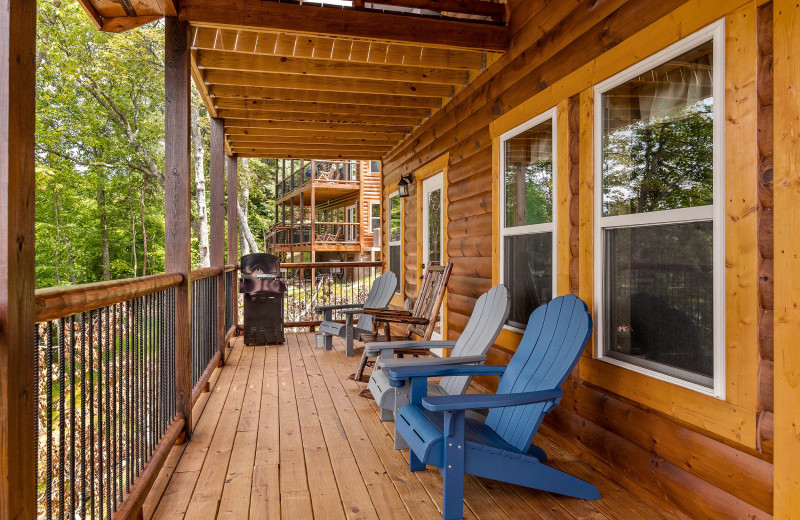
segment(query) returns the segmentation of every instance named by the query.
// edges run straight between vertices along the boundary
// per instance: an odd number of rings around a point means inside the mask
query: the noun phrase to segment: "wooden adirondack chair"
[[[381,409],[381,421],[392,420],[396,411],[409,402],[409,386],[395,387],[390,386],[386,369],[407,366],[435,366],[461,364],[482,364],[486,359],[486,353],[494,342],[507,319],[510,307],[510,301],[507,288],[503,285],[497,285],[479,297],[467,325],[457,341],[433,341],[429,342],[413,341],[394,342],[371,344],[373,348],[379,349],[379,367],[372,372],[368,387]],[[465,392],[471,380],[471,376],[442,377],[440,383],[428,381],[427,395],[459,395]],[[452,348],[451,356],[443,358],[428,357],[413,359],[394,359],[394,349],[417,349],[426,351],[432,348]],[[395,436],[395,448],[405,448],[401,438]]]
[[[397,276],[391,271],[381,275],[374,281],[364,304],[351,304],[320,306],[316,308],[316,312],[324,314],[324,320],[319,327],[319,331],[326,334],[326,348],[331,348],[330,342],[333,335],[346,339],[346,356],[353,356],[353,344],[354,338],[359,337],[363,334],[371,334],[373,330],[373,315],[364,314],[362,309],[366,307],[373,308],[382,308],[388,306],[397,285]],[[340,323],[333,321],[332,314],[334,310],[338,310],[345,315],[346,323]],[[354,326],[354,319],[357,315],[359,324]]]
[[[599,491],[591,484],[544,464],[547,455],[531,442],[545,414],[556,407],[564,393],[560,388],[576,364],[591,335],[592,321],[585,303],[572,294],[555,299],[532,314],[520,344],[508,366],[463,365],[436,367],[407,367],[387,369],[391,385],[400,387],[410,381],[412,402],[400,409],[395,420],[396,431],[410,446],[410,471],[426,470],[426,464],[439,467],[443,477],[443,518],[447,520],[463,518],[463,486],[465,473],[584,499],[600,499]],[[495,395],[483,394],[425,397],[427,377],[500,375],[499,387]],[[484,422],[464,417],[467,410],[490,408],[489,415]]]
[[[363,312],[375,317],[375,331],[383,324],[385,341],[392,341],[390,326],[393,322],[407,325],[401,340],[410,340],[416,335],[422,341],[429,341],[434,330],[452,268],[452,262],[444,265],[430,265],[426,271],[414,306],[412,311],[389,309],[376,309],[365,307]],[[359,366],[354,376],[355,381],[360,381],[366,365],[375,363],[369,359],[377,357],[379,351],[368,347],[372,344],[367,344],[364,349]],[[415,354],[419,352],[395,350],[395,353],[402,354],[408,353]]]

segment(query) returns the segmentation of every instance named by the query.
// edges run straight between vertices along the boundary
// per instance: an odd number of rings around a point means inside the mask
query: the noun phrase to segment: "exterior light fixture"
[[[411,174],[407,175],[401,175],[401,179],[398,183],[398,193],[401,198],[409,197],[409,186],[412,181]]]

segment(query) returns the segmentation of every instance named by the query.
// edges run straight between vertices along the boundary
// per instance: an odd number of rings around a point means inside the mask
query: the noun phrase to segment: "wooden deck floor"
[[[364,385],[346,378],[354,372],[359,358],[347,358],[340,340],[331,352],[314,348],[312,334],[291,334],[284,346],[244,347],[240,339],[235,342],[225,367],[216,371],[211,381],[211,392],[202,395],[194,410],[196,427],[191,442],[173,449],[145,505],[144,518],[192,520],[222,518],[249,519],[328,519],[347,518],[414,519],[441,518],[441,476],[436,469],[412,473],[407,470],[407,451],[393,450],[393,423],[380,423],[375,401],[356,395]],[[664,515],[582,462],[540,433],[535,442],[547,452],[552,464],[597,485],[604,498],[589,502],[468,476],[465,485],[465,518],[480,519],[665,519]]]

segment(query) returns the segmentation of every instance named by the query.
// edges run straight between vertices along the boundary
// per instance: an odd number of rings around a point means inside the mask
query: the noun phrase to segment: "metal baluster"
[[[89,400],[89,419],[90,441],[89,451],[90,465],[90,494],[91,520],[95,520],[95,515],[96,511],[95,504],[95,453],[96,449],[95,428],[95,413],[94,392],[95,382],[94,357],[94,340],[95,334],[94,321],[94,312],[92,309],[89,313],[89,367],[90,371]]]
[[[117,485],[117,468],[118,458],[117,454],[118,446],[118,392],[119,384],[117,371],[118,361],[119,363],[116,343],[116,305],[110,306],[110,338],[111,360],[111,385],[112,408],[111,413],[112,427],[111,446],[112,450],[111,471],[111,503],[112,511],[116,511]]]
[[[45,391],[47,402],[45,423],[46,435],[46,509],[48,518],[52,518],[52,489],[53,471],[52,467],[53,429],[52,421],[53,417],[52,388],[52,343],[53,327],[52,322],[48,322],[45,329],[46,337],[46,348],[45,354],[46,374]]]
[[[87,452],[91,450],[88,445],[86,431],[86,373],[87,369],[86,356],[86,336],[87,312],[81,313],[81,413],[81,419],[80,430],[82,438],[81,443],[81,490],[80,495],[81,499],[80,514],[81,519],[86,519],[86,462]]]
[[[70,518],[74,518],[76,509],[76,463],[75,459],[76,455],[76,408],[75,395],[76,391],[75,378],[76,373],[75,368],[75,358],[76,354],[75,341],[75,315],[69,317],[70,331],[70,428]]]
[[[128,301],[125,306],[126,320],[126,346],[129,360],[131,360],[128,367],[127,374],[127,385],[126,383],[127,397],[126,416],[128,432],[127,455],[128,491],[130,490],[130,485],[134,480],[135,453],[133,448],[133,444],[139,428],[135,423],[132,416],[134,408],[132,383],[138,360],[133,345],[132,301]]]
[[[59,449],[59,519],[64,518],[65,490],[65,450],[66,446],[65,437],[66,424],[65,387],[66,358],[64,333],[65,323],[64,318],[60,318],[58,322],[58,331],[59,339],[58,343],[59,361]]]
[[[111,438],[112,434],[111,425],[112,421],[110,417],[112,408],[111,404],[110,387],[113,382],[111,378],[110,367],[110,353],[108,349],[110,342],[110,332],[109,309],[107,307],[103,309],[105,315],[103,332],[104,336],[103,352],[105,361],[105,394],[106,398],[105,413],[106,417],[105,434],[105,467],[106,469],[104,477],[106,481],[105,492],[106,510],[109,517],[111,516],[111,490],[112,486],[111,481]]]
[[[137,474],[141,470],[143,454],[142,437],[143,428],[141,388],[142,369],[141,365],[136,369],[133,385],[135,409],[135,423],[137,427],[137,434],[134,441],[136,452],[136,460],[135,471]],[[135,317],[135,350],[137,358],[141,358],[142,352],[142,343],[143,339],[142,334],[143,321],[142,308],[142,298],[138,298],[134,301]]]

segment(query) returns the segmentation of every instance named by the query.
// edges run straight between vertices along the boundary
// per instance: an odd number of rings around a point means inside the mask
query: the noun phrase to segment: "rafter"
[[[468,72],[457,70],[354,63],[335,62],[323,59],[268,56],[233,52],[201,50],[196,52],[198,67],[206,69],[254,72],[274,72],[278,73],[359,79],[377,79],[387,81],[394,81],[428,83],[446,85],[464,85],[469,77]]]
[[[382,144],[375,144],[340,141],[322,141],[311,139],[297,139],[286,138],[282,139],[256,140],[231,140],[232,146],[239,147],[263,148],[282,147],[334,147],[338,148],[343,151],[352,150],[365,150],[388,151],[392,148],[392,144],[386,142]]]
[[[336,36],[345,34],[351,37],[382,41],[405,42],[450,48],[466,48],[484,50],[506,51],[510,38],[507,26],[427,18],[361,10],[273,2],[262,0],[220,0],[210,3],[200,0],[184,0],[179,7],[179,17],[196,25],[242,28],[271,29],[296,33]]]
[[[202,27],[193,27],[193,47],[200,49],[237,52],[284,57],[313,58],[342,62],[393,65],[400,65],[408,67],[425,67],[460,70],[480,70],[486,67],[487,52],[479,51],[425,47],[393,43],[351,39],[339,36],[333,37],[272,32]]]
[[[205,80],[213,85],[220,84],[239,86],[271,87],[275,88],[365,93],[415,96],[420,95],[430,97],[451,98],[454,94],[453,86],[393,81],[358,80],[320,76],[305,76],[290,74],[208,70],[205,73]]]
[[[233,147],[233,152],[238,155],[247,154],[258,154],[259,156],[273,158],[306,158],[310,157],[331,159],[336,158],[367,159],[379,159],[386,153],[373,150],[351,150],[343,151],[337,147],[273,147],[269,148],[263,147],[254,148],[250,147]]]
[[[340,103],[353,105],[389,107],[419,107],[435,109],[440,108],[442,104],[442,97],[433,97],[358,93],[336,92],[248,86],[222,85],[209,85],[211,97],[215,99],[229,99],[253,101],[264,100]]]
[[[397,127],[412,127],[417,125],[421,122],[421,118],[415,117],[393,117],[377,115],[355,115],[315,112],[308,113],[302,112],[270,111],[252,110],[221,109],[217,111],[217,117],[229,119],[256,120],[271,120],[325,122],[352,124],[376,124],[389,125]]]
[[[286,112],[298,112],[332,114],[367,115],[394,117],[411,117],[420,118],[429,117],[431,113],[430,109],[421,108],[393,107],[343,104],[339,103],[323,103],[299,101],[256,100],[248,100],[221,98],[217,98],[213,104],[218,109],[261,110],[278,110]]]
[[[489,2],[478,0],[370,0],[370,3],[422,9],[433,11],[467,14],[490,17],[496,19],[501,20],[505,17],[506,9],[505,5],[498,2]]]
[[[226,134],[231,141],[241,138],[251,139],[258,137],[281,139],[306,138],[335,139],[357,139],[369,141],[378,140],[376,141],[386,140],[396,143],[404,138],[405,134],[398,132],[365,133],[358,130],[354,131],[350,130],[322,128],[309,128],[302,125],[298,128],[274,128],[252,127],[241,127],[231,126],[226,128]]]
[[[370,125],[348,124],[333,122],[306,122],[275,120],[257,120],[235,119],[225,119],[225,123],[226,129],[235,127],[240,128],[264,128],[294,130],[323,130],[354,132],[377,134],[388,134],[407,133],[411,131],[410,127],[404,132],[403,127],[380,125]]]

